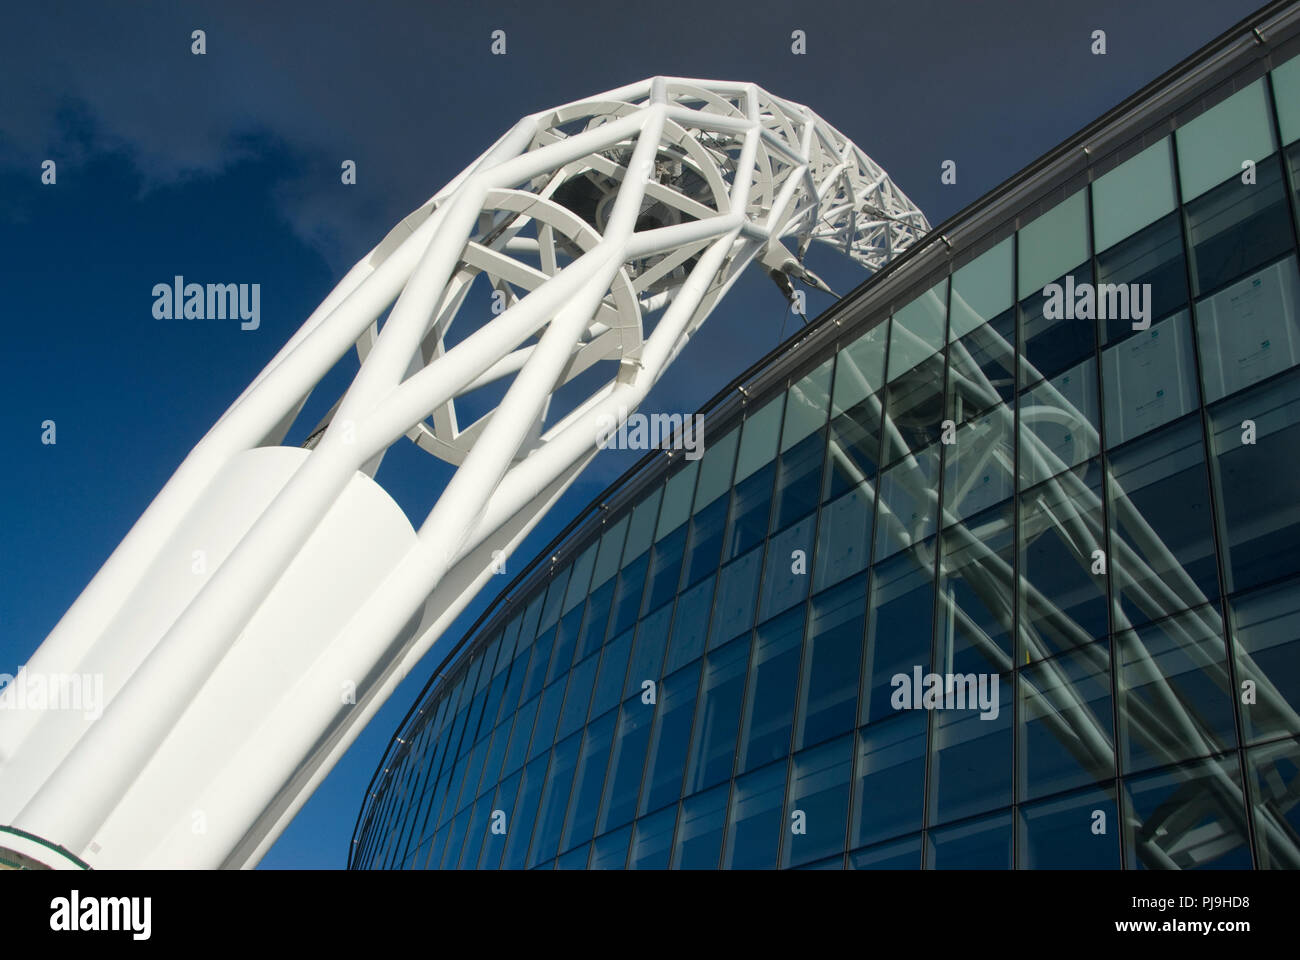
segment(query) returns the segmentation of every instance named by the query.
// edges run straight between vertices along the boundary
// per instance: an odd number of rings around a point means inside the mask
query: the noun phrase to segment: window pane
[[[855,724],[860,667],[863,645],[865,605],[865,577],[859,577],[813,597],[805,646],[795,738],[795,750],[801,749],[852,729]]]
[[[729,514],[724,546],[723,561],[733,559],[758,544],[767,535],[771,510],[773,480],[775,472],[773,463],[768,463],[735,488]]]
[[[882,463],[891,463],[909,452],[916,452],[938,441],[943,417],[943,357],[936,354],[890,383],[886,393],[886,417]]]
[[[1293,58],[1271,70],[1272,86],[1282,140],[1284,144],[1288,144],[1300,137],[1300,58]]]
[[[1115,777],[1109,671],[1109,657],[1104,642],[1019,670],[1019,797],[1029,800]]]
[[[1265,81],[1261,78],[1200,115],[1176,131],[1181,188],[1184,202],[1196,197],[1230,177],[1239,178],[1244,160],[1258,161],[1275,150],[1271,127]]]
[[[648,556],[643,554],[641,558],[635,561],[622,571],[619,575],[612,603],[609,631],[610,635],[616,635],[631,626],[635,621],[640,609],[645,577],[648,565]]]
[[[1118,813],[1113,788],[1102,789],[1089,789],[1019,807],[1019,867],[1027,869],[1120,869]]]
[[[1095,350],[1096,322],[1092,317],[1095,311],[1074,309],[1080,305],[1081,285],[1093,281],[1091,264],[1083,263],[1020,302],[1021,343],[1022,347],[1021,382],[1023,386],[1045,377],[1050,378],[1092,356]]]
[[[836,359],[831,415],[836,416],[856,406],[869,395],[879,390],[884,385],[884,368],[888,323],[878,323],[864,333],[855,341],[840,351]]]
[[[676,595],[686,534],[684,525],[656,543],[652,549],[647,585],[643,605],[644,612],[653,611]]]
[[[1300,500],[1296,494],[1296,478],[1300,471],[1300,375],[1293,374],[1259,386],[1210,410],[1213,455],[1212,470],[1217,487],[1220,537],[1227,591],[1236,592],[1300,571]],[[1254,437],[1249,436],[1247,421],[1253,424]]]
[[[704,652],[709,623],[709,616],[712,605],[714,580],[709,578],[679,596],[674,614],[674,623],[665,672],[672,672],[687,664]]]
[[[975,417],[999,403],[1011,399],[1015,389],[1015,311],[1009,310],[994,318],[990,323],[980,326],[949,347],[947,414],[957,425]]]
[[[785,452],[823,427],[826,423],[831,381],[832,360],[828,360],[791,386],[788,394],[780,448],[781,452]]]
[[[921,866],[922,839],[919,835],[902,840],[878,845],[853,852],[849,856],[850,869],[863,870],[919,870]]]
[[[1196,408],[1198,402],[1189,318],[1184,310],[1150,328],[1106,350],[1102,356],[1107,445],[1113,446],[1167,423]]]
[[[634,831],[627,869],[665,870],[669,867],[677,809],[675,805],[637,821]]]
[[[1199,416],[1183,420],[1111,455],[1109,466],[1110,520],[1113,532],[1111,567],[1119,615],[1134,626],[1217,598],[1218,578],[1212,531],[1213,521]]]
[[[696,713],[690,758],[686,769],[685,793],[689,794],[706,789],[729,778],[735,761],[737,737],[750,649],[749,637],[741,637],[709,654],[704,665],[699,708]]]
[[[1205,761],[1126,780],[1124,786],[1124,825],[1128,869],[1183,869],[1206,868],[1247,869],[1251,867],[1238,762],[1234,759]]]
[[[795,700],[798,684],[804,620],[804,607],[798,607],[759,627],[755,633],[755,649],[746,695],[745,718],[742,725],[738,772],[745,772],[768,762],[789,755]]]
[[[1221,620],[1216,607],[1206,606],[1116,636],[1118,667],[1116,684],[1119,707],[1121,759],[1123,772],[1135,772],[1217,752],[1236,745],[1230,680],[1227,670]]]
[[[790,867],[811,862],[844,851],[854,740],[853,736],[845,736],[821,746],[795,754],[791,763],[785,823],[789,832],[783,847],[782,867]]]
[[[600,837],[593,844],[588,870],[624,870],[632,828],[630,824],[618,830]]]
[[[610,578],[618,571],[628,523],[628,516],[624,515],[602,535],[592,579],[592,589],[594,590]]]
[[[1296,705],[1300,703],[1300,581],[1292,580],[1247,594],[1232,601],[1231,610],[1238,683],[1252,682],[1255,689],[1255,702],[1241,705],[1243,735],[1249,744],[1268,738],[1300,734],[1300,723],[1297,719]]]
[[[1157,321],[1188,303],[1187,275],[1181,224],[1179,214],[1172,214],[1098,256],[1098,294],[1102,293],[1105,285],[1117,285],[1113,295],[1107,287],[1104,300],[1099,296],[1097,305],[1102,343],[1111,343],[1135,334],[1134,323],[1142,320]],[[1141,300],[1133,299],[1134,294],[1124,286],[1133,284],[1143,285],[1136,294]],[[1099,313],[1104,302],[1105,317]]]
[[[815,509],[820,499],[822,467],[826,452],[826,431],[820,429],[780,455],[777,466],[776,487],[774,494],[775,504],[771,518],[771,529],[779,530]]]
[[[590,724],[586,729],[576,765],[567,819],[559,849],[564,850],[586,844],[591,838],[598,813],[616,715],[612,712]]]
[[[954,707],[934,711],[934,745],[931,755],[930,789],[931,801],[929,818],[931,823],[943,823],[1011,805],[1014,761],[1011,691],[1013,682],[1011,676],[972,672],[956,677],[950,674]]]
[[[1280,159],[1273,157],[1258,164],[1255,184],[1244,184],[1236,176],[1185,206],[1192,267],[1193,293],[1197,296],[1208,293],[1289,251],[1293,247],[1292,225],[1287,205]]]
[[[908,457],[881,475],[879,487],[879,505],[875,525],[875,557],[877,561],[928,537],[934,532],[936,520],[939,459],[936,445],[913,457]]]
[[[569,677],[562,713],[556,735],[557,740],[564,739],[582,727],[586,719],[599,660],[599,656],[593,655],[574,668]]]
[[[1072,266],[1083,262],[1089,255],[1086,215],[1087,209],[1086,190],[1080,190],[1054,207],[1019,231],[1019,277],[1018,298],[1023,299],[1031,292],[1040,291],[1043,286],[1054,278],[1062,276]]]
[[[545,781],[549,759],[549,755],[543,754],[524,769],[513,814],[509,821],[505,852],[501,865],[502,869],[522,869],[526,861],[541,793]]]
[[[1011,869],[1011,817],[1008,812],[985,818],[927,832],[927,868],[932,869]]]
[[[1105,636],[1109,632],[1105,574],[1100,572],[1093,552],[1106,549],[1101,519],[1100,470],[1095,462],[1065,473],[1021,496],[1020,510],[1020,605],[1023,663]]]
[[[828,465],[825,471],[824,499],[837,496],[874,476],[880,465],[881,424],[883,413],[883,394],[874,394],[833,419],[828,430]]]
[[[1206,402],[1212,402],[1300,363],[1300,280],[1295,257],[1288,257],[1196,303],[1197,333],[1201,352]]]
[[[664,485],[664,495],[657,526],[655,539],[659,540],[680,527],[690,515],[699,461],[688,461],[686,466],[675,472]]]
[[[809,558],[813,552],[813,535],[816,516],[811,514],[769,540],[762,590],[759,620],[764,621],[803,600],[807,596],[809,584],[808,568]]]
[[[950,528],[943,536],[939,580],[939,635],[937,671],[951,673],[978,671],[999,673],[1012,668],[1011,632],[1013,605],[1014,531],[1010,506],[991,510],[967,523]]]
[[[584,612],[582,626],[576,649],[576,658],[580,660],[599,649],[605,636],[609,613],[615,585],[614,581],[609,581],[592,593]]]
[[[567,615],[572,610],[579,604],[586,599],[596,559],[598,544],[593,542],[575,561],[565,594],[563,613]]]
[[[619,702],[623,689],[634,632],[630,629],[613,640],[607,645],[602,653],[598,676],[590,711],[591,717],[599,717]]]
[[[1010,405],[1001,405],[967,423],[954,433],[952,443],[945,446],[944,505],[944,525],[963,519],[1010,498],[1014,491],[1014,415]]]
[[[1095,360],[1089,356],[1087,360],[1022,394],[1019,401],[1021,428],[1020,474],[1022,486],[1029,486],[1079,464],[1096,455],[1100,451],[1099,416]]]
[[[732,484],[732,477],[739,437],[739,429],[731,429],[719,440],[709,442],[701,461],[700,474],[692,510],[696,515],[728,491]]]
[[[654,706],[655,724],[650,743],[639,812],[643,815],[678,800],[682,794],[683,771],[690,738],[701,666],[697,663],[664,678],[658,687],[657,702]]]
[[[520,774],[515,774],[500,784],[493,799],[492,816],[485,825],[485,833],[478,862],[478,869],[498,869],[509,834],[514,804],[519,785]],[[496,824],[504,822],[506,833],[502,834],[496,831]],[[498,810],[503,817],[496,816]]]
[[[1014,237],[1009,237],[953,273],[952,284],[950,341],[958,339],[1012,306],[1015,300],[1012,283],[1013,279]]]
[[[727,869],[771,869],[777,867],[777,854],[783,828],[782,819],[787,762],[778,762],[737,780],[732,794],[723,866]]]
[[[1300,790],[1300,742],[1290,740],[1249,750],[1246,759],[1260,869],[1300,869],[1300,808],[1295,799]]]
[[[725,830],[729,790],[727,784],[705,793],[687,798],[682,805],[671,865],[673,869],[717,869],[719,862]]]
[[[891,322],[890,342],[887,379],[891,381],[938,352],[944,344],[947,289],[947,277],[919,297],[896,311]]]
[[[869,564],[871,546],[873,495],[871,485],[864,483],[824,506],[820,514],[814,569],[814,591],[818,592],[865,568]]]
[[[636,811],[637,800],[653,716],[653,708],[635,698],[626,702],[621,709],[610,759],[610,766],[600,813],[597,823],[597,832],[601,833],[631,821]]]
[[[892,714],[893,677],[900,673],[912,678],[914,667],[920,667],[923,673],[929,671],[934,598],[933,579],[934,542],[931,541],[875,566],[872,573],[867,648],[867,681],[859,718],[860,723],[874,722]],[[856,692],[857,671],[855,658],[853,673],[854,688]]]
[[[672,605],[668,604],[641,621],[637,628],[636,637],[623,697],[640,696],[645,681],[656,681],[660,679],[672,612]]]
[[[778,396],[747,416],[742,429],[734,481],[738,485],[757,470],[772,461],[777,452],[777,437],[781,425],[784,396]]]
[[[713,648],[750,629],[753,624],[754,609],[762,563],[763,547],[760,545],[722,569],[719,575],[714,615],[710,633],[709,648]]]
[[[1105,250],[1174,210],[1177,203],[1175,194],[1170,138],[1165,138],[1124,162],[1093,182],[1093,215],[1094,233],[1097,249]]]

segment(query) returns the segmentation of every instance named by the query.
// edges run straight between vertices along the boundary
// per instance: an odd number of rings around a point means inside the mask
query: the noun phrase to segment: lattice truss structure
[[[250,865],[258,859],[390,692],[492,575],[494,559],[513,550],[595,455],[602,424],[635,410],[747,265],[757,259],[787,292],[795,280],[824,287],[801,263],[812,241],[826,242],[873,271],[906,249],[929,228],[924,216],[859,148],[806,107],[780,99],[751,84],[655,78],[525,118],[444,189],[406,218],[351,271],[200,442],[29,663],[28,670],[99,670],[106,676],[106,710],[89,728],[18,710],[0,725],[0,822],[52,841],[95,865]],[[359,503],[387,448],[405,436],[457,468],[415,536],[380,546],[351,537],[333,559],[321,550],[322,528],[344,501]],[[280,446],[313,389],[355,345],[361,360],[355,380],[299,451]],[[182,531],[229,539],[197,586],[173,585],[163,557],[188,558]],[[466,426],[458,418],[458,405],[496,389],[500,400]],[[218,811],[198,842],[188,829],[194,810]],[[490,286],[494,311],[472,309],[474,284]],[[238,714],[221,697],[231,682],[247,686]],[[339,679],[356,683],[355,704],[339,704]],[[211,517],[224,508],[241,514],[221,524]],[[254,691],[247,677],[273,677]]]

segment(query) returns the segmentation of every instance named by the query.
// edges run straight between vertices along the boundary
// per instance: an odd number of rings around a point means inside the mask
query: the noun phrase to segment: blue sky
[[[784,97],[807,104],[859,143],[937,225],[1256,8],[1253,0],[1164,0],[1076,3],[874,0],[870,3],[704,4],[665,0],[649,8],[613,5],[596,18],[589,3],[325,3],[25,4],[8,11],[0,40],[0,323],[0,428],[6,454],[0,491],[0,674],[25,662],[195,443],[355,261],[523,115],[655,74],[751,80]],[[263,861],[263,867],[342,867],[364,787],[397,724],[445,650],[491,598],[484,594],[397,691]],[[650,410],[691,411],[778,342],[786,310],[774,286],[756,271],[742,281],[646,402]],[[236,321],[154,319],[152,287],[179,274],[199,282],[260,283],[262,326],[246,333]],[[408,513],[422,515],[444,470],[405,441],[387,457],[379,478]],[[519,555],[528,559],[637,455],[607,450],[534,533]],[[809,263],[841,293],[861,281],[855,267],[831,254],[814,254]],[[507,31],[507,55],[488,53],[494,29]],[[1088,51],[1095,28],[1107,31],[1107,55]],[[340,184],[340,163],[357,162],[357,185]],[[206,30],[207,54],[192,56],[190,33]],[[41,445],[41,422],[57,422],[57,445]],[[789,51],[795,28],[807,33],[807,56]],[[57,162],[57,184],[41,185],[41,162]],[[957,184],[940,184],[941,162],[957,163]],[[810,294],[812,314],[830,299]]]

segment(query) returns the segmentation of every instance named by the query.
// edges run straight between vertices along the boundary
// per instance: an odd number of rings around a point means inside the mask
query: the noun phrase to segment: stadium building
[[[1279,3],[1261,10],[932,232],[715,396],[704,408],[704,456],[652,452],[594,502],[500,594],[442,664],[399,727],[366,793],[348,857],[351,868],[1300,868],[1300,275],[1297,266],[1297,188],[1300,176],[1300,5]]]

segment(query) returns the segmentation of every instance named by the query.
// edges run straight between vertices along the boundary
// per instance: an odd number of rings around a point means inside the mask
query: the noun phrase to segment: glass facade
[[[710,427],[702,459],[659,466],[618,507],[574,532],[554,562],[499,605],[409,718],[363,806],[350,863],[365,868],[1104,868],[1300,867],[1300,281],[1296,246],[1300,153],[1300,60],[1226,84],[1205,109],[1108,156],[951,254],[947,267],[910,280],[910,294],[852,312],[830,346],[779,357],[784,379]]]

